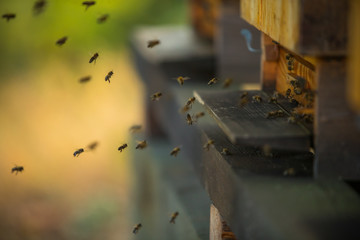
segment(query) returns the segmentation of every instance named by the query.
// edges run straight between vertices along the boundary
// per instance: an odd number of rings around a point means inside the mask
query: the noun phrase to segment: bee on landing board
[[[216,78],[212,78],[208,83],[209,87],[210,86],[214,84],[217,83],[218,80]]]
[[[92,62],[96,63],[96,59],[97,59],[99,55],[100,54],[96,53],[90,58],[89,63],[93,63]]]
[[[147,46],[148,48],[152,48],[160,44],[160,40],[155,39],[153,40],[149,40]]]
[[[86,1],[82,2],[82,5],[86,6],[85,10],[86,10],[91,6],[95,5],[96,2],[94,1]]]
[[[137,141],[138,145],[137,143],[136,149],[143,149],[147,147],[147,143],[146,140],[142,140],[144,141]]]
[[[131,126],[129,130],[131,133],[135,133],[141,131],[142,127],[141,125],[135,125]]]
[[[150,97],[152,101],[158,101],[162,95],[162,93],[161,92],[157,92],[152,95]]]
[[[68,37],[66,36],[63,37],[56,41],[56,45],[61,46],[64,44],[65,44],[66,40],[67,42]]]
[[[169,222],[173,224],[175,224],[175,220],[179,214],[179,212],[177,211],[175,212],[171,215],[171,218]]]
[[[81,83],[85,83],[91,80],[91,76],[86,76],[79,79],[80,84]]]
[[[112,77],[113,73],[113,71],[111,71],[106,75],[105,80],[106,82],[107,80],[110,84],[110,78]]]
[[[271,119],[269,118],[274,118],[281,117],[285,116],[285,115],[284,111],[280,110],[276,110],[278,111],[271,111],[267,113],[266,118]]]
[[[23,166],[19,166],[15,165],[16,166],[12,168],[11,173],[16,172],[16,176],[20,171],[21,173],[24,169],[24,167]]]
[[[105,22],[106,22],[109,17],[109,14],[105,14],[101,16],[97,19],[97,23],[101,24]]]
[[[205,145],[204,144],[203,149],[206,149],[208,152],[211,144],[212,146],[214,144],[214,140],[210,139],[209,139]]]
[[[132,234],[137,234],[140,229],[142,226],[142,224],[140,223],[138,224],[134,227],[134,228],[132,232],[134,233]]]
[[[262,99],[260,95],[254,95],[252,98],[253,102],[259,103],[262,102]]]
[[[73,153],[74,158],[75,157],[79,157],[78,156],[85,151],[83,150],[85,149],[81,148],[77,150]]]
[[[118,151],[122,152],[128,145],[126,143],[122,145],[118,148]]]
[[[33,7],[33,11],[35,15],[37,15],[43,12],[45,8],[47,3],[46,0],[39,0],[35,2]]]
[[[239,103],[240,107],[242,107],[248,103],[249,102],[248,93],[249,92],[244,91],[246,92],[244,92],[241,94]]]
[[[179,85],[183,86],[181,85],[183,85],[185,80],[189,80],[190,78],[191,77],[186,77],[180,76],[176,78],[174,78],[178,81]]]
[[[223,85],[223,88],[227,88],[232,84],[233,80],[232,78],[226,78]]]
[[[175,156],[176,157],[180,150],[180,147],[175,147],[170,153],[171,156]]]
[[[2,17],[3,18],[7,20],[8,23],[10,21],[8,20],[14,19],[16,16],[16,14],[12,13],[5,13],[7,14],[3,14]]]

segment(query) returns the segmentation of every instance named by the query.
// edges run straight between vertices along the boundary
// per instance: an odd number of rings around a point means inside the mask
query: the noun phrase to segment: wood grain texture
[[[247,21],[279,43],[294,52],[301,55],[322,56],[346,55],[347,41],[347,21],[348,1],[328,0],[241,0],[241,16]]]
[[[273,41],[270,37],[263,33],[262,32],[261,43],[262,48],[261,67],[261,78],[260,76],[261,82],[262,90],[268,93],[272,93],[275,90],[276,86],[277,69],[278,65],[279,53],[279,45],[273,42]]]
[[[304,126],[297,124],[289,124],[287,120],[288,113],[283,117],[267,119],[268,112],[282,109],[279,105],[272,103],[268,103],[269,96],[265,92],[253,90],[255,91],[248,91],[248,102],[242,106],[239,104],[243,91],[196,91],[195,96],[200,103],[204,105],[233,143],[260,146],[267,144],[274,148],[301,150],[305,150],[309,149],[310,133]],[[256,95],[261,96],[263,102],[253,102],[252,97]]]

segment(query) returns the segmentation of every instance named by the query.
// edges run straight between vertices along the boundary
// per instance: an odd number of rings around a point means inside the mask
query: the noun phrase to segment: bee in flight
[[[195,114],[195,118],[196,120],[199,119],[199,118],[204,116],[206,114],[203,112],[199,112]]]
[[[155,46],[160,44],[160,40],[155,39],[153,40],[149,40],[147,46],[148,48],[152,48],[155,47]]]
[[[138,145],[137,143],[136,149],[143,149],[147,147],[147,143],[146,140],[142,140],[144,141],[137,141]]]
[[[170,153],[171,156],[175,156],[176,157],[180,150],[180,147],[175,147]]]
[[[47,0],[39,0],[35,2],[33,7],[33,11],[35,15],[37,15],[43,12],[45,7],[46,7],[47,2],[45,1]]]
[[[92,143],[87,146],[88,149],[91,150],[95,150],[97,148],[98,144],[98,142],[96,141]]]
[[[133,234],[137,234],[140,229],[142,226],[142,224],[140,223],[136,225],[133,230]]]
[[[129,130],[131,133],[135,133],[141,131],[142,127],[141,125],[135,125],[131,126]]]
[[[82,5],[86,6],[86,9],[84,10],[86,10],[91,6],[95,5],[96,2],[94,1],[85,1],[81,3],[83,4]]]
[[[106,82],[107,80],[110,84],[110,78],[112,77],[113,73],[113,71],[111,71],[106,75],[105,80]]]
[[[56,45],[61,46],[64,44],[65,44],[66,40],[67,42],[68,37],[66,36],[64,37],[63,37],[56,41]]]
[[[91,80],[91,76],[86,76],[79,79],[80,84],[81,83],[85,83]]]
[[[188,124],[189,125],[193,125],[194,122],[196,122],[196,120],[192,118],[193,117],[189,114],[187,114],[186,119],[186,120]]]
[[[181,85],[183,85],[185,80],[189,80],[190,78],[191,77],[186,77],[180,76],[176,78],[174,78],[178,81],[179,85],[183,86]]]
[[[179,212],[178,211],[174,212],[171,216],[171,218],[169,222],[175,224],[175,220],[179,214]]]
[[[180,111],[180,113],[185,113],[191,109],[191,106],[186,105],[178,111]]]
[[[22,172],[24,169],[24,167],[22,166],[18,166],[14,165],[16,166],[12,168],[11,173],[16,172],[16,176],[18,173],[18,172]]]
[[[226,78],[223,85],[223,88],[227,88],[232,84],[233,80],[232,78]]]
[[[118,148],[118,151],[122,152],[128,145],[126,143],[122,145]]]
[[[205,145],[204,144],[203,149],[206,149],[208,152],[211,144],[212,146],[214,144],[214,140],[210,139],[209,139]]]
[[[5,13],[7,14],[3,14],[2,17],[3,18],[7,20],[7,22],[10,20],[15,18],[16,16],[16,14],[12,13]]]
[[[106,22],[109,17],[109,14],[105,14],[101,16],[97,19],[98,24],[99,23],[100,24],[105,22],[105,20]]]
[[[162,93],[161,92],[157,92],[152,95],[150,97],[152,101],[156,101],[154,100],[158,101],[162,95]]]
[[[187,101],[186,106],[190,106],[195,102],[196,98],[194,97],[190,97]]]
[[[94,63],[96,63],[96,59],[97,59],[99,55],[100,54],[96,53],[90,58],[89,63],[92,63],[94,60]]]
[[[74,158],[75,157],[79,157],[78,156],[85,151],[83,150],[85,149],[81,148],[77,150],[73,153]]]
[[[208,83],[209,87],[210,86],[214,84],[217,83],[217,79],[216,78],[212,78]]]

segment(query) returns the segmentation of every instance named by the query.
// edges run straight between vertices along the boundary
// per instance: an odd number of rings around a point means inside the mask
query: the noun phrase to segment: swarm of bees
[[[142,226],[142,224],[140,223],[136,225],[135,224],[133,231],[132,230],[133,234],[137,234],[140,229]]]
[[[19,174],[18,173],[23,171],[24,169],[24,167],[22,166],[16,166],[12,168],[11,173],[15,173],[13,172],[17,173],[15,175]]]
[[[179,85],[183,86],[182,85],[185,83],[183,82],[190,79],[190,77],[186,77],[180,76],[175,79],[178,81]]]
[[[171,218],[169,222],[173,224],[175,224],[175,220],[179,214],[179,212],[177,211],[175,212],[171,215]]]
[[[93,63],[92,62],[96,63],[96,59],[100,56],[98,55],[100,54],[96,53],[90,58],[89,63]]]
[[[160,44],[160,40],[156,39],[152,40],[149,40],[147,46],[148,48],[152,48]]]
[[[208,152],[210,148],[210,146],[214,144],[214,140],[210,139],[209,139],[203,147],[204,150],[205,148]]]
[[[144,141],[140,141],[136,142],[138,143],[136,147],[136,149],[143,149],[147,147],[147,143],[146,140],[142,140]]]
[[[15,19],[16,15],[15,13],[5,13],[7,14],[3,14],[2,17],[3,18],[7,20],[8,23],[11,19]]]
[[[128,145],[126,143],[124,144],[119,147],[118,146],[118,151],[122,152],[125,148],[127,148]]]
[[[63,37],[56,41],[56,45],[61,46],[64,44],[65,44],[66,40],[67,42],[68,37],[66,36]]]
[[[85,10],[86,10],[91,6],[95,5],[96,2],[94,1],[86,1],[82,2],[82,5],[86,6]]]
[[[75,157],[79,157],[78,156],[85,151],[83,150],[85,149],[81,148],[77,150],[73,153],[74,158]]]
[[[110,78],[112,77],[113,73],[113,71],[111,71],[106,75],[105,80],[106,82],[107,80],[110,84]]]
[[[171,156],[175,156],[176,157],[180,150],[180,147],[175,147],[170,153]]]
[[[157,92],[153,94],[150,96],[150,97],[152,101],[158,101],[162,95],[162,93],[161,92]]]

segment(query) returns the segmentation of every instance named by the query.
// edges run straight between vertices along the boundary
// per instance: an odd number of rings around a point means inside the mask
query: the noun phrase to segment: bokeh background
[[[142,84],[133,66],[128,45],[131,32],[137,25],[186,24],[188,16],[185,0],[100,0],[86,11],[81,0],[48,0],[43,13],[34,16],[33,10],[34,0],[0,0],[1,15],[10,12],[16,13],[16,18],[7,22],[2,18],[0,22],[0,220],[0,240],[32,239],[129,239],[133,237],[131,231],[134,223],[131,218],[134,198],[131,193],[134,174],[131,165],[132,157],[128,150],[120,154],[116,148],[130,139],[129,127],[135,124],[142,124],[144,116],[143,105],[144,96]],[[75,158],[72,154],[77,148],[85,147],[96,140],[100,145],[93,151],[87,151]],[[25,171],[16,175],[10,172],[15,165],[24,166]],[[103,14],[109,14],[109,19],[104,24],[98,24],[96,19]],[[68,36],[68,41],[61,47],[54,45],[62,36]],[[83,85],[78,82],[80,78],[87,75],[92,75],[91,81]],[[88,64],[89,59],[96,51],[100,55],[95,64]],[[110,84],[104,81],[104,77],[112,69],[114,73]]]

